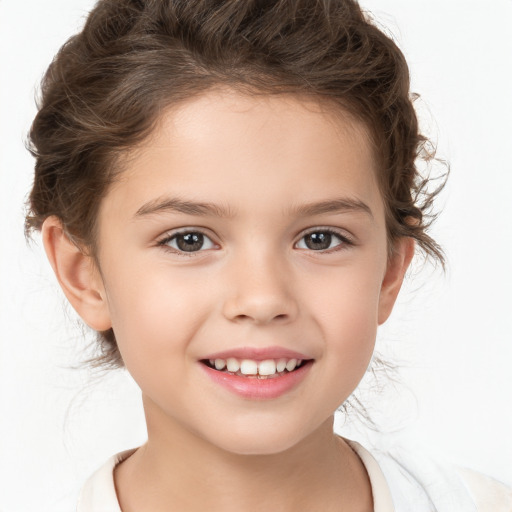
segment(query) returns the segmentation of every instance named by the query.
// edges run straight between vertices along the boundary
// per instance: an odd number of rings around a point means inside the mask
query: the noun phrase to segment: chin
[[[300,423],[295,424],[287,428],[287,426],[282,424],[276,423],[265,424],[261,422],[256,423],[247,426],[239,425],[235,428],[220,428],[218,432],[208,431],[208,441],[223,450],[230,453],[240,455],[251,455],[255,456],[274,455],[287,451],[298,444],[307,437],[310,432],[306,432],[302,429],[297,427]]]
[[[245,437],[241,437],[233,438],[219,446],[221,448],[230,453],[238,455],[257,456],[269,456],[278,454],[286,451],[293,447],[296,443],[295,441],[290,441],[290,439],[265,439],[261,438],[257,439],[249,436]]]

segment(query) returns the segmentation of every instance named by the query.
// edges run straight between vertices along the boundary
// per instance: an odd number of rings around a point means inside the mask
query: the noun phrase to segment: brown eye
[[[329,248],[331,244],[332,236],[330,233],[322,232],[315,233],[309,234],[304,237],[305,244],[309,249],[318,250],[324,250]]]
[[[204,238],[202,234],[198,233],[190,233],[183,235],[176,235],[176,242],[179,249],[183,251],[190,252],[196,251],[201,249],[204,243]]]
[[[342,235],[331,230],[318,230],[305,234],[298,243],[297,247],[301,249],[309,249],[315,251],[324,251],[338,247],[340,248],[347,245],[352,245],[350,240]]]
[[[177,233],[160,242],[159,245],[163,245],[171,248],[178,252],[198,252],[202,250],[214,248],[214,245],[210,238],[200,232],[194,231],[185,232]]]

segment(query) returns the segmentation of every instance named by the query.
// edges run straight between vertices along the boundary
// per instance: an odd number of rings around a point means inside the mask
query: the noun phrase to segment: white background
[[[379,334],[379,350],[402,365],[401,384],[384,383],[383,399],[368,397],[368,405],[384,432],[380,437],[383,443],[406,442],[442,458],[480,470],[512,485],[512,337],[509,330],[512,317],[512,216],[511,205],[512,175],[511,135],[512,95],[512,1],[398,0],[364,0],[363,5],[374,12],[379,23],[391,31],[409,60],[414,90],[423,96],[419,106],[425,129],[439,141],[439,155],[451,162],[452,176],[440,203],[444,210],[433,232],[448,254],[448,273],[416,268],[410,276],[391,321]],[[134,383],[123,372],[101,376],[70,368],[91,352],[83,352],[86,342],[55,282],[38,241],[28,248],[23,237],[23,204],[32,179],[33,162],[22,143],[35,113],[34,88],[58,47],[79,27],[92,2],[88,0],[0,0],[0,173],[0,243],[0,511],[5,512],[56,512],[73,510],[78,489],[87,476],[111,454],[144,442],[145,430],[139,393]],[[352,421],[343,432],[363,440],[362,427]],[[403,426],[401,434],[391,433]]]

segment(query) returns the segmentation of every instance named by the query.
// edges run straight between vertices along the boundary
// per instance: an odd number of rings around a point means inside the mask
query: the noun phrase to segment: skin
[[[113,327],[125,365],[141,389],[148,430],[148,442],[115,469],[115,483],[122,511],[175,509],[191,511],[314,510],[372,511],[371,489],[364,466],[347,444],[332,433],[333,414],[362,379],[373,352],[377,328],[389,316],[415,248],[408,237],[397,242],[392,258],[388,255],[383,201],[377,185],[376,164],[365,128],[347,115],[294,96],[249,97],[227,89],[214,90],[164,113],[150,138],[124,158],[122,176],[112,187],[100,207],[97,264],[68,240],[58,219],[51,217],[43,225],[43,238],[49,259],[70,302],[88,325],[100,331]],[[315,360],[303,381],[292,390],[272,400],[248,400],[218,386],[206,376],[199,361],[208,354],[240,347],[266,347],[276,345],[300,352]],[[141,215],[167,198],[213,203],[230,211],[228,217],[186,214],[163,208]],[[332,212],[299,215],[293,211],[297,206],[340,198],[367,206]],[[161,243],[182,229],[202,232],[208,237],[199,252],[179,254],[175,240]],[[324,232],[326,227],[338,232],[327,249],[307,248],[305,234]]]

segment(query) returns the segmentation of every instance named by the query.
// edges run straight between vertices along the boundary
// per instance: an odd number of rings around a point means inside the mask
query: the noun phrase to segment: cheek
[[[377,332],[378,309],[382,271],[380,260],[374,261],[370,260],[364,265],[350,267],[350,272],[341,270],[336,275],[332,275],[322,283],[311,296],[310,307],[325,339],[325,347],[332,364],[338,366],[337,371],[341,372],[348,377],[353,378],[364,373],[372,354]]]
[[[183,349],[202,324],[207,311],[205,294],[198,293],[202,288],[201,284],[193,279],[185,279],[154,264],[153,267],[131,268],[129,273],[120,268],[109,274],[109,281],[106,286],[113,329],[123,358],[128,366],[129,360],[148,361],[157,357],[175,357],[177,352]]]
[[[329,340],[326,344],[326,355],[336,367],[335,372],[350,381],[358,381],[366,369],[373,352],[377,331],[376,302],[372,297],[366,296],[366,300],[361,296],[352,300],[340,300],[332,304],[329,312],[324,315],[325,337]]]

